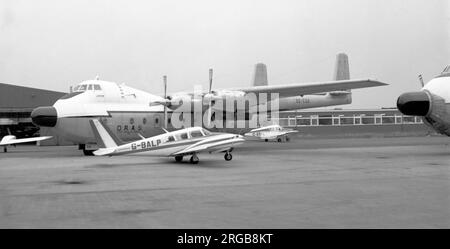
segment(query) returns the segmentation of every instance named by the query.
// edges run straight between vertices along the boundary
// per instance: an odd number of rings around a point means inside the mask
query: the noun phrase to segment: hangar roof
[[[49,106],[53,105],[56,100],[66,94],[61,92],[47,90],[20,86],[2,83],[0,83],[0,112],[28,112],[36,107],[41,106]]]

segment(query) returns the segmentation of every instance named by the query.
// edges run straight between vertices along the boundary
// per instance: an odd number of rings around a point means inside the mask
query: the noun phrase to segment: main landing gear
[[[93,150],[89,150],[83,149],[83,154],[86,156],[94,156],[93,152],[95,152]]]
[[[226,152],[224,156],[224,159],[227,161],[231,161],[232,159],[232,154],[230,152]]]
[[[197,155],[198,154],[192,154],[192,156],[190,158],[190,163],[193,164],[197,164],[199,163],[199,159]],[[230,151],[226,151],[224,155],[224,159],[227,161],[231,161],[232,159],[232,155]],[[181,162],[183,160],[183,156],[175,156],[175,161],[177,162]]]
[[[4,146],[4,153],[7,153],[7,148],[8,147]]]
[[[193,154],[190,159],[190,163],[194,164],[198,164],[199,163],[199,159],[196,154]]]

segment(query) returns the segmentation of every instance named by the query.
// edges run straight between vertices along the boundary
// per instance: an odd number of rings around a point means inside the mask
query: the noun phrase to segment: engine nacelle
[[[422,91],[405,93],[399,96],[397,103],[397,109],[405,115],[421,116],[424,117],[424,123],[428,125],[438,132],[445,135],[450,136],[450,105],[446,105],[445,99],[427,90]]]

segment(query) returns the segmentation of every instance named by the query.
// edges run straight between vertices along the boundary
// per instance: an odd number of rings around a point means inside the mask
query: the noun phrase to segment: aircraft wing
[[[235,88],[229,90],[241,91],[247,93],[279,93],[279,97],[285,97],[303,95],[346,90],[373,87],[389,85],[388,84],[376,80],[366,79],[352,79],[354,80],[349,80],[329,81],[325,82],[303,83],[297,83],[285,85],[275,85],[257,86],[242,88]]]
[[[40,141],[52,138],[52,136],[45,136],[41,137],[27,138],[19,139],[15,139],[5,140],[7,141],[2,140],[0,143],[0,147],[2,145],[9,145],[23,143],[33,142]]]

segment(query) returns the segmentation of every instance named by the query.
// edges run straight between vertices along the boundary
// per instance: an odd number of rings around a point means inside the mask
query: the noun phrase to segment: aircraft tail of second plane
[[[119,139],[109,128],[98,120],[97,119],[93,119],[89,121],[91,126],[98,145],[101,148],[114,148],[120,145],[124,144],[124,142]]]

